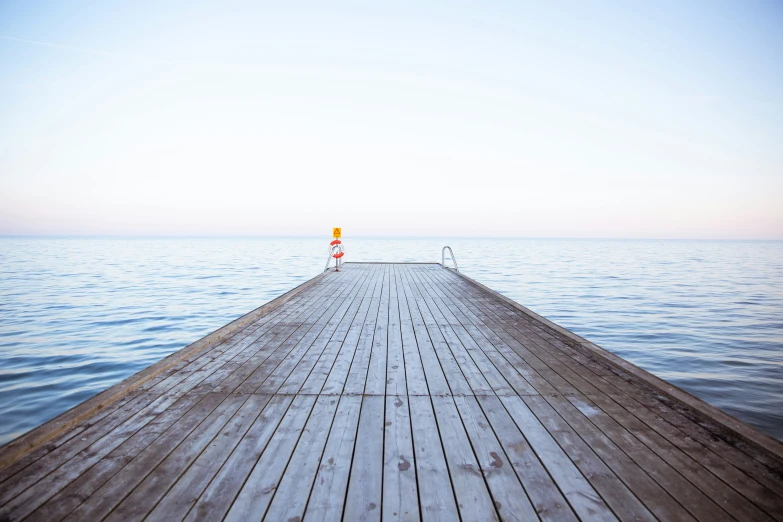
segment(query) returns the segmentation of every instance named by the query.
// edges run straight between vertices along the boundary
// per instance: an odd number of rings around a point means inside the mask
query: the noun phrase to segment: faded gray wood
[[[475,454],[473,450],[452,397],[434,396],[432,400],[442,442],[452,481],[452,485],[459,509],[461,518],[465,520],[499,520],[497,512]]]
[[[380,520],[381,516],[383,465],[384,410],[385,406],[384,397],[367,395],[363,397],[358,430],[352,464],[344,514],[345,520],[367,521]]]
[[[303,520],[639,520],[783,520],[783,464],[766,448],[728,437],[711,420],[668,397],[626,366],[598,357],[556,327],[437,264],[347,264],[340,272],[329,272],[279,306],[271,308],[215,344],[187,354],[71,428],[58,431],[46,445],[34,447],[0,469],[0,519],[55,520]]]
[[[291,405],[258,461],[242,487],[224,520],[233,521],[261,520],[264,516],[287,465],[311,412],[316,400],[314,396],[300,395],[295,397]]]
[[[528,497],[517,476],[511,467],[508,457],[496,438],[492,428],[474,397],[453,397],[472,446],[480,468],[492,496],[495,507],[502,520],[529,521],[538,517]],[[603,520],[615,520],[613,516]]]
[[[411,500],[419,497],[416,478],[416,466],[413,450],[410,413],[407,396],[386,396],[383,477],[383,494],[382,503],[384,520],[399,520],[403,521],[420,520],[418,503]]]
[[[257,419],[248,431],[249,436],[245,436],[237,446],[206,489],[195,501],[185,519],[190,521],[197,520],[222,520],[231,507],[234,500],[276,431],[292,402],[293,396],[276,395],[272,397]]]
[[[514,470],[519,478],[537,513],[542,520],[555,521],[576,521],[577,518],[551,476],[505,409],[498,397],[486,396],[477,398],[489,422],[492,426]]]
[[[266,515],[267,520],[288,520],[303,516],[310,493],[337,407],[339,397],[322,395],[317,399],[313,410],[282,478],[274,493],[274,497]]]
[[[213,479],[228,458],[267,405],[272,397],[267,395],[251,395],[225,428],[182,475],[149,515],[152,520],[182,520]]]
[[[346,494],[351,467],[362,400],[361,396],[342,395],[328,438],[305,513],[306,518],[322,521],[338,521],[342,519]]]
[[[424,521],[453,521],[459,519],[459,514],[453,490],[448,466],[446,462],[443,447],[430,396],[409,396],[416,469],[418,481],[421,514]]]

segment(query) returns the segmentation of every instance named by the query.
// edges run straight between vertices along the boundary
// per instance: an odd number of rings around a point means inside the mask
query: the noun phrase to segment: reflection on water
[[[345,237],[348,261],[440,261],[440,247],[451,245],[463,272],[522,304],[780,439],[783,433],[783,242],[614,241],[610,240],[412,239],[370,239]],[[0,242],[0,443],[6,442],[319,273],[325,262],[328,238],[222,239],[32,239],[2,238]]]

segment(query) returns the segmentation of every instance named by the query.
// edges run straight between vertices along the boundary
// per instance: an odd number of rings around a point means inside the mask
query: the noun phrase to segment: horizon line
[[[586,240],[593,241],[597,240],[616,241],[685,241],[736,242],[740,241],[755,242],[783,242],[783,238],[719,238],[697,237],[630,237],[614,236],[610,237],[546,236],[481,236],[467,235],[463,236],[449,235],[428,235],[424,236],[404,235],[352,235],[347,238],[366,239],[502,239],[527,240]],[[331,237],[327,234],[321,235],[280,235],[197,235],[193,234],[181,235],[143,235],[93,234],[0,234],[0,239],[165,239],[284,239],[300,238],[305,239],[327,239]]]

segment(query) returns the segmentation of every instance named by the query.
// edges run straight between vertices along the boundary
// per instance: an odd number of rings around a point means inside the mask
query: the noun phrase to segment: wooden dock
[[[452,521],[525,520],[697,520],[706,522],[783,520],[783,446],[777,441],[457,273],[436,264],[347,263],[341,271],[325,273],[12,442],[0,448],[0,520],[205,520],[209,521],[434,520]]]

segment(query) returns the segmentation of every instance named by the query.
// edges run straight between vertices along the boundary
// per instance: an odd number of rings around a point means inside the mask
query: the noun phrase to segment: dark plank
[[[682,452],[699,465],[707,469],[752,503],[774,517],[776,513],[783,516],[783,498],[761,483],[766,482],[774,488],[776,484],[780,487],[780,481],[770,480],[769,469],[739,451],[730,452],[727,444],[716,437],[709,437],[693,422],[680,417],[676,427],[657,413],[670,414],[671,410],[659,401],[660,394],[653,395],[652,390],[647,392],[625,380],[619,375],[583,355],[535,325],[534,329],[542,334],[538,342],[554,356],[575,371],[589,372],[587,379],[626,410],[618,409],[613,405],[606,405],[606,398],[600,395],[595,397],[606,411],[618,411],[611,416],[618,420],[618,415],[630,420],[622,424],[634,423],[644,436],[650,427],[654,432],[646,437],[645,443],[661,455]],[[735,516],[742,518],[764,518],[749,507],[744,499],[738,499],[722,485],[716,485],[707,475],[703,490],[708,492],[723,491],[723,502]],[[746,469],[755,471],[749,475],[722,458],[721,454],[740,455],[739,464]],[[643,429],[635,420],[627,417],[628,412],[647,425]],[[692,470],[693,463],[681,456],[684,461],[683,466]],[[716,453],[712,448],[721,448]]]
[[[453,393],[459,395],[473,394],[478,395],[487,395],[495,393],[485,377],[452,329],[450,325],[429,295],[419,279],[419,269],[410,270],[412,280],[418,291],[420,298],[419,303],[425,323],[437,352]],[[508,387],[508,392],[512,391]]]
[[[449,296],[440,287],[437,280],[433,279],[432,270],[425,272],[423,277],[429,283],[426,287],[427,291],[443,317],[447,322],[481,370],[496,395],[536,394],[535,389],[527,383],[495,347],[486,338],[452,303]]]
[[[498,311],[485,304],[486,313],[525,347],[522,356],[553,384],[559,379],[563,379],[581,393],[573,395],[580,401],[584,400],[581,395],[595,397],[608,397],[604,404],[608,411],[599,410],[603,416],[588,416],[593,422],[602,421],[598,426],[622,448],[673,495],[683,503],[687,503],[692,514],[698,518],[715,517],[719,520],[727,518],[726,509],[752,511],[755,516],[763,515],[751,506],[732,490],[718,480],[712,480],[712,475],[705,470],[703,474],[698,473],[702,466],[687,468],[688,462],[671,453],[674,448],[670,445],[661,452],[669,457],[665,460],[657,457],[639,438],[645,436],[645,430],[635,429],[625,430],[613,415],[628,421],[631,416],[624,416],[621,408],[593,384],[535,344],[525,332],[514,328]],[[731,502],[715,503],[721,496],[731,499]]]

